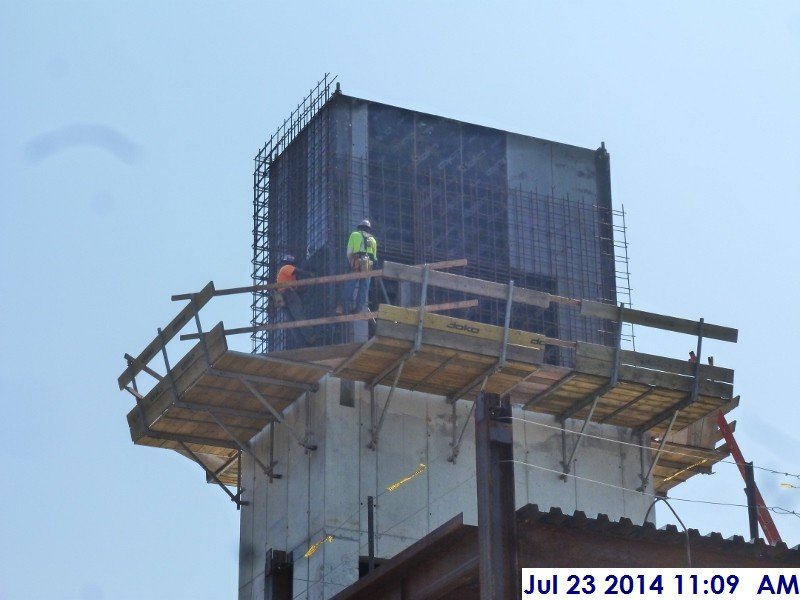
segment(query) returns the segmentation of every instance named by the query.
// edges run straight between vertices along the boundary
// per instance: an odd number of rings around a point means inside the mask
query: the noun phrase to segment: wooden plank
[[[324,276],[304,279],[291,282],[274,283],[223,289],[214,291],[214,296],[220,296],[271,290],[279,288],[293,288],[342,282],[370,277],[382,277],[391,278],[382,270],[374,270],[366,272],[358,272]],[[428,264],[429,269],[446,269],[464,266],[468,264],[466,259],[456,259]],[[172,301],[185,300],[191,298],[191,294],[178,294],[171,297]],[[396,265],[397,263],[386,261],[383,265]]]
[[[698,335],[700,322],[627,308],[623,312],[623,321],[634,324],[692,335]],[[583,299],[580,303],[580,315],[595,317],[616,321],[619,314],[619,307],[612,305]],[[738,329],[716,325],[709,323],[703,323],[703,337],[732,342],[736,342],[738,338]]]
[[[619,368],[619,379],[632,382],[675,390],[690,392],[694,379],[673,374],[644,370],[624,365]],[[733,386],[726,383],[704,380],[700,380],[698,386],[699,394],[726,399],[732,398]]]
[[[161,350],[164,344],[170,341],[195,315],[212,298],[214,291],[214,285],[212,280],[195,296],[195,302],[190,302],[180,311],[176,317],[162,329],[163,339],[159,335],[152,341],[148,345],[123,372],[118,379],[119,390],[122,390]]]
[[[261,324],[249,327],[226,329],[224,335],[231,335],[261,331],[281,330],[329,324],[370,320],[376,319],[377,313],[368,312],[364,313],[319,318],[268,324]],[[425,311],[431,312],[473,307],[478,305],[476,300],[466,300],[425,306]],[[200,334],[187,334],[181,336],[181,340],[199,339]]]
[[[175,442],[182,441],[189,443],[209,446],[213,448],[217,448],[229,450],[238,448],[233,441],[221,440],[195,436],[188,434],[173,434],[165,432],[159,432],[153,431],[149,434],[144,428],[138,416],[137,408],[135,408],[128,414],[128,419],[131,437],[134,444],[152,445],[163,448],[163,444],[158,444],[152,443],[148,440],[163,440]]]
[[[686,360],[682,360],[620,349],[620,364],[689,376],[694,376],[694,365]],[[607,346],[582,342],[577,342],[576,356],[593,358],[605,361],[610,364],[613,362],[614,348]],[[700,364],[700,378],[728,383],[734,383],[734,371],[723,367]]]
[[[351,343],[295,349],[276,352],[270,352],[268,355],[273,358],[287,358],[288,360],[315,364],[319,361],[325,361],[333,359],[344,359],[363,344],[360,342],[353,342]],[[319,365],[326,368],[325,365]]]
[[[618,380],[673,390],[691,392],[693,378],[675,374],[633,367],[626,365],[620,365],[618,372]],[[583,356],[576,356],[575,370],[583,373],[611,378],[612,364],[604,361]],[[699,383],[699,394],[727,399],[732,397],[733,385],[726,383],[701,379]]]
[[[709,459],[703,459],[690,463],[675,462],[661,458],[658,463],[656,469],[660,468],[666,470],[672,471],[673,476],[677,474],[687,472],[697,474],[712,474],[712,466],[706,466],[705,463],[710,462]]]
[[[299,367],[303,369],[309,369],[315,371],[330,372],[332,369],[330,367],[316,363],[289,358],[275,354],[260,354],[246,353],[229,350],[227,355],[232,357],[255,358],[261,361],[284,365],[288,367]]]
[[[431,271],[428,276],[428,285],[475,295],[503,300],[508,300],[508,285],[461,275]],[[515,286],[513,292],[513,301],[522,304],[535,306],[548,309],[552,300],[565,300],[547,293]],[[417,283],[422,283],[424,268],[419,266],[412,266],[386,262],[383,267],[384,277]],[[575,301],[575,306],[579,303]]]
[[[644,353],[620,350],[620,360],[621,364],[690,376],[694,376],[694,365],[686,360],[673,359]],[[701,364],[699,370],[699,378],[733,384],[734,380],[734,371],[723,367]]]

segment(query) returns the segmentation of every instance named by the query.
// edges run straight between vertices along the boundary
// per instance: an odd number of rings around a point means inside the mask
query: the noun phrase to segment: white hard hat
[[[371,229],[372,227],[371,223],[368,219],[364,219],[359,223],[358,228],[362,228]]]

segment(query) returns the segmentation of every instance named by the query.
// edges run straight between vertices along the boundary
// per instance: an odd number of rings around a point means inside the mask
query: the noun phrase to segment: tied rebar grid
[[[619,302],[624,302],[627,308],[632,307],[632,291],[630,283],[630,275],[626,220],[626,213],[623,204],[619,209],[612,210],[614,238],[614,250],[615,270],[617,297]],[[622,341],[630,345],[631,349],[635,351],[635,333],[633,323],[623,323]]]
[[[270,197],[271,182],[270,177],[273,163],[306,128],[312,121],[315,116],[331,97],[331,87],[336,80],[336,76],[332,77],[327,72],[259,151],[254,159],[254,214],[252,276],[254,285],[263,284],[269,281],[276,264],[275,257],[278,252],[286,252],[272,244],[271,229],[285,222],[284,214],[275,214],[270,220],[270,211],[273,206],[279,212],[284,203],[272,201]],[[268,317],[269,292],[254,292],[251,306],[252,314],[251,324],[266,322]],[[269,346],[269,336],[264,332],[257,332],[252,335],[253,353],[265,353]],[[320,175],[325,176],[327,169],[322,166],[317,169],[308,171],[308,177],[316,180]],[[329,144],[324,142],[321,146],[326,151]]]
[[[382,259],[411,264],[467,257],[469,265],[456,271],[464,275],[501,282],[513,279],[517,285],[564,296],[617,304],[615,257],[626,244],[624,233],[614,225],[612,212],[597,204],[594,197],[560,197],[468,179],[457,167],[420,169],[412,164],[322,152],[324,136],[311,129],[275,163],[273,171],[273,190],[270,213],[274,218],[270,226],[272,262],[286,249],[305,256],[308,262],[328,274],[344,271],[344,244],[353,220],[369,206]],[[561,338],[608,344],[616,329],[615,324],[600,319],[583,317],[574,309],[562,306],[545,309],[517,306],[511,316],[511,327]],[[308,317],[327,315],[335,301],[336,286],[327,286],[320,292],[306,292],[304,303]],[[478,307],[458,316],[501,326],[504,316],[504,302],[483,299]],[[431,304],[467,299],[462,293],[431,288],[426,297]],[[550,362],[569,365],[573,357],[562,349],[548,348]],[[338,343],[346,340],[336,328],[327,328],[320,343]],[[287,339],[275,336],[265,348],[275,350],[287,348]],[[401,303],[397,284],[385,281],[393,303]],[[321,117],[314,123],[331,135],[327,119]],[[378,285],[371,288],[377,300]]]

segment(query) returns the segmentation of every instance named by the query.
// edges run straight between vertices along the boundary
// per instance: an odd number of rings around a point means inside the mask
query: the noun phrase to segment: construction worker
[[[302,301],[296,289],[278,285],[272,295],[274,305],[276,309],[283,309],[290,320],[297,321],[305,320],[306,316]],[[295,256],[286,254],[279,262],[280,267],[276,279],[276,284],[287,284],[297,281],[298,277],[307,273],[297,267]],[[317,337],[312,328],[299,328],[289,329],[290,334],[300,345],[309,346],[316,344]]]
[[[372,232],[372,223],[367,219],[363,219],[349,237],[347,245],[347,258],[351,272],[367,272],[372,270],[377,258],[377,241]],[[340,315],[350,308],[353,303],[352,310],[347,312],[358,313],[363,312],[367,304],[371,277],[346,281],[343,286],[340,300],[336,307],[335,314]],[[356,299],[353,304],[354,294]]]

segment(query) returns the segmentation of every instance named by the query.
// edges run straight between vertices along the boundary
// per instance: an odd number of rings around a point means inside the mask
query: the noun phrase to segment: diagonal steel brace
[[[302,446],[308,451],[312,451],[317,449],[317,445],[309,444],[308,439],[308,433],[303,439],[293,428],[286,424],[282,414],[252,385],[248,379],[240,376],[239,380],[263,406],[268,409],[277,422],[285,426],[288,431],[298,442]]]
[[[673,414],[666,430],[663,435],[655,456],[646,474],[642,478],[642,484],[638,489],[638,491],[644,491],[648,481],[658,462],[669,435],[677,418],[679,412],[677,409]]]
[[[188,446],[182,442],[179,442],[180,446],[190,455],[194,462],[201,466],[209,478],[210,478],[228,495],[231,501],[235,502],[238,508],[249,503],[241,500],[241,490],[237,490],[237,494],[234,494],[228,489],[226,485],[221,482],[214,472],[210,470]]]

